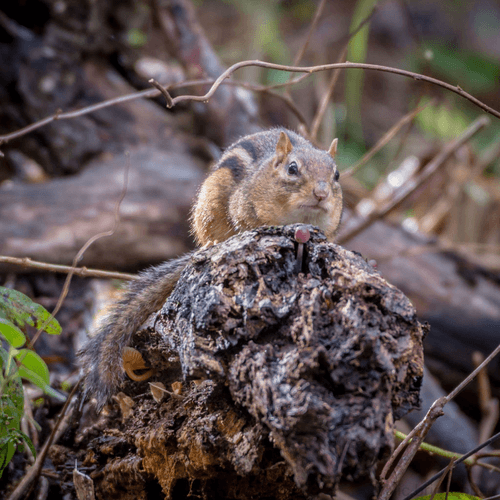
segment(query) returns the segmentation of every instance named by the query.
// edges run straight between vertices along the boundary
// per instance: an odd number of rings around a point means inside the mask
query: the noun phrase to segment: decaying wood
[[[427,236],[410,234],[399,227],[392,226],[384,222],[377,222],[348,243],[349,247],[363,254],[364,258],[377,260],[377,268],[385,278],[404,292],[414,304],[420,316],[430,322],[433,332],[426,340],[426,362],[439,377],[441,383],[448,391],[457,385],[473,370],[472,353],[477,350],[487,355],[498,345],[500,325],[500,278],[452,251],[441,251],[438,247],[432,248],[432,242]],[[493,383],[498,387],[500,380],[500,360],[496,359],[487,368]],[[476,388],[472,386],[467,388],[461,397],[467,396],[470,406],[477,406]],[[499,397],[500,393],[497,389],[494,396]]]
[[[0,127],[1,133],[8,133],[58,112],[81,108],[105,99],[123,78],[108,65],[100,65],[95,61],[102,60],[102,54],[118,50],[116,42],[121,24],[112,22],[117,7],[112,2],[104,4],[93,4],[86,13],[78,8],[78,1],[69,0],[64,16],[51,16],[38,34],[4,15],[3,22],[9,26],[13,41],[1,44],[6,70],[0,77],[0,101],[2,105]],[[108,150],[123,150],[123,145],[138,140],[134,114],[127,111],[142,104],[135,104],[105,109],[71,120],[57,120],[31,134],[9,143],[8,147],[17,148],[42,165],[48,173],[59,175],[79,171],[88,159]],[[150,109],[151,120],[156,121],[159,114]],[[169,118],[164,117],[164,126]]]
[[[113,236],[99,240],[86,251],[82,264],[91,267],[96,264],[100,266],[120,269],[131,268],[165,260],[165,255],[175,256],[186,251],[190,244],[187,216],[197,188],[204,176],[203,168],[190,155],[146,146],[129,149],[129,154],[121,153],[91,162],[81,175],[57,179],[45,184],[18,184],[4,185],[0,189],[0,254],[11,256],[28,256],[37,260],[70,265],[79,248],[91,237],[113,227],[115,207],[124,187],[124,177],[128,163],[129,167],[127,193],[120,207],[120,225]]]
[[[302,498],[324,492],[332,495],[341,477],[354,478],[371,474],[376,464],[393,446],[393,421],[417,406],[423,367],[422,339],[427,329],[418,322],[414,308],[400,291],[386,282],[360,256],[328,242],[322,234],[310,227],[312,238],[306,245],[302,273],[296,273],[295,226],[264,228],[237,236],[219,245],[197,252],[161,311],[152,320],[151,327],[136,334],[133,343],[157,374],[150,380],[162,383],[170,393],[158,404],[153,398],[146,383],[125,382],[118,397],[124,414],[120,423],[114,406],[103,416],[108,430],[93,432],[92,427],[79,435],[80,457],[102,496],[128,498],[121,483],[124,471],[135,498],[145,498],[149,483],[159,483],[166,498],[171,498],[188,488],[205,498]]]
[[[187,75],[193,78],[207,77],[217,79],[226,68],[222,63],[214,49],[210,44],[196,16],[193,5],[188,0],[170,0],[163,8],[159,0],[153,0],[153,4],[156,19],[160,25],[163,33],[166,38],[166,47],[172,56],[176,58],[183,66]],[[202,134],[208,137],[218,144],[228,146],[233,142],[243,136],[251,133],[258,132],[261,128],[258,122],[258,106],[252,93],[245,89],[228,86],[221,86],[210,100],[202,104],[194,102],[192,108],[197,117],[195,123]],[[206,88],[201,87],[194,93],[202,95],[206,92]]]

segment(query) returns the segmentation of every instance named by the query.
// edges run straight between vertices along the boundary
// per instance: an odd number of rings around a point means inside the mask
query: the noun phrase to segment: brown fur
[[[192,229],[198,243],[203,246],[215,240],[222,241],[233,234],[265,225],[280,225],[298,222],[311,223],[320,227],[331,241],[334,237],[342,214],[342,194],[340,186],[333,178],[337,168],[333,159],[337,149],[337,140],[333,141],[328,152],[316,148],[303,137],[284,129],[273,129],[245,137],[227,150],[220,160],[215,170],[207,179],[200,190],[192,218]],[[300,175],[295,178],[286,175],[287,165],[293,161],[298,164]],[[311,209],[316,204],[322,208]],[[324,198],[319,204],[319,198]]]
[[[192,229],[197,241],[201,245],[215,241],[223,241],[236,233],[230,221],[228,211],[219,207],[227,207],[229,202],[230,195],[234,191],[235,185],[234,176],[230,169],[226,168],[220,168],[212,173],[203,184],[193,209],[192,224]]]
[[[331,241],[334,237],[342,214],[342,190],[335,179],[336,167],[333,157],[337,148],[337,141],[333,141],[328,152],[318,149],[301,136],[285,129],[272,129],[242,138],[226,150],[213,171],[202,185],[192,212],[192,231],[198,244],[204,245],[222,241],[240,232],[266,225],[282,225],[300,222],[309,223],[320,227]],[[85,395],[95,395],[100,408],[121,384],[124,374],[122,362],[123,349],[128,345],[133,334],[153,312],[159,310],[172,291],[192,255],[188,254],[180,258],[162,264],[140,274],[139,280],[130,283],[122,299],[118,302],[104,325],[89,341],[79,355],[85,376]],[[297,175],[290,174],[290,169],[294,161],[297,168]]]
[[[95,396],[99,407],[103,406],[123,380],[124,371],[122,364],[122,356],[123,350],[129,343],[134,332],[138,330],[150,314],[160,309],[166,299],[172,291],[179,278],[182,271],[191,258],[191,254],[187,254],[179,258],[146,270],[139,275],[139,280],[130,282],[122,298],[117,303],[103,325],[79,353],[80,363],[84,372],[84,392],[86,397]]]

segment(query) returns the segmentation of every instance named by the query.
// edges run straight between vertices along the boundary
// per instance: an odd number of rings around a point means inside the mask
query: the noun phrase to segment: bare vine
[[[186,101],[207,102],[213,95],[222,83],[235,72],[244,67],[252,66],[297,73],[305,73],[305,77],[317,72],[339,69],[358,69],[380,71],[399,75],[419,81],[427,82],[446,89],[461,96],[495,117],[500,118],[500,112],[492,108],[461,88],[435,78],[406,70],[386,66],[364,63],[357,63],[345,62],[303,67],[282,65],[258,60],[246,60],[232,65],[219,76],[212,84],[208,92],[203,95],[182,95],[172,98],[170,105],[174,106],[180,102]],[[104,108],[113,105],[143,97],[152,98],[164,93],[170,95],[169,90],[185,86],[194,86],[195,82],[185,82],[178,85],[164,87],[165,92],[155,89],[148,89],[105,101],[100,103],[77,110],[66,112],[60,112],[8,134],[0,135],[0,144],[4,144],[29,133],[56,120],[75,118]],[[289,81],[284,85],[290,85]]]
[[[415,177],[406,182],[394,196],[382,206],[372,211],[368,216],[357,221],[354,226],[344,233],[337,239],[341,245],[350,240],[368,227],[375,221],[384,217],[402,204],[414,191],[431,177],[458,148],[464,144],[483,128],[490,124],[490,119],[486,116],[481,116],[470,125],[458,138],[446,145],[438,155],[426,165],[426,167]]]
[[[419,447],[425,437],[436,419],[443,415],[444,406],[460,393],[500,352],[500,344],[488,357],[452,391],[447,395],[436,400],[429,410],[424,418],[400,444],[393,453],[385,465],[383,470],[380,476],[383,486],[382,490],[378,497],[378,500],[388,500],[411,462]],[[455,465],[462,462],[500,437],[500,432],[494,436],[481,444],[455,461]],[[425,489],[429,485],[442,476],[448,470],[445,468],[435,475],[404,499],[408,500]],[[388,480],[385,479],[389,471],[395,460],[406,446],[406,449],[399,462],[390,476]]]

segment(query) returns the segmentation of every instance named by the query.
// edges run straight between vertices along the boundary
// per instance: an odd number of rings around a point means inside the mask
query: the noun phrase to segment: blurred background
[[[369,23],[350,40],[346,57],[348,61],[386,65],[432,76],[463,88],[493,108],[498,109],[500,96],[499,39],[500,6],[497,2],[463,1],[376,2],[367,0],[326,2],[314,33],[300,63],[305,66],[337,61],[345,45],[345,37],[372,13]],[[478,107],[458,96],[431,84],[376,71],[348,70],[341,73],[319,129],[318,140],[325,146],[337,135],[340,140],[338,162],[342,170],[353,165],[408,111],[437,98],[364,166],[356,177],[364,188],[373,190],[388,173],[406,161],[410,165],[415,156],[421,165],[445,142],[458,136],[483,112]],[[471,140],[459,163],[444,169],[398,218],[407,228],[440,235],[455,243],[500,244],[498,229],[499,119],[493,119],[491,125]],[[292,65],[307,36],[318,3],[312,2],[235,2],[224,2],[224,13],[221,17],[221,3],[199,2],[200,20],[215,48],[228,65],[243,59],[258,59]],[[308,122],[312,121],[331,80],[331,72],[322,72],[293,87],[290,94]],[[288,73],[258,68],[245,68],[238,73],[238,78],[268,84],[285,82],[291,77]],[[269,123],[299,125],[293,116],[285,116],[271,104],[262,108]],[[499,270],[498,248],[494,249],[481,259]],[[479,246],[470,245],[469,250],[480,251]],[[220,21],[228,28],[220,30]]]
[[[338,161],[346,206],[338,242],[359,252],[411,298],[421,318],[430,322],[431,332],[426,340],[427,387],[423,407],[461,381],[475,367],[473,355],[486,356],[500,343],[500,121],[463,97],[428,82],[380,71],[355,69],[320,72],[307,76],[252,66],[240,69],[205,103],[185,100],[168,110],[160,93],[68,116],[64,113],[139,92],[151,92],[150,78],[167,87],[172,95],[203,94],[226,67],[243,60],[256,59],[280,64],[309,66],[346,61],[382,65],[423,74],[456,85],[495,110],[500,111],[500,3],[490,0],[379,0],[260,0],[108,0],[16,0],[0,5],[0,256],[69,265],[82,245],[93,235],[111,228],[126,168],[130,179],[120,209],[120,224],[111,237],[100,239],[86,251],[81,264],[94,268],[132,272],[181,254],[194,247],[188,226],[189,210],[198,186],[225,146],[241,135],[275,125],[296,129],[324,148],[339,137]],[[48,363],[56,384],[76,376],[75,351],[83,342],[94,311],[100,308],[103,287],[111,295],[116,284],[88,278],[75,278],[60,316],[64,340],[41,339],[36,348]],[[489,366],[486,392],[474,382],[461,394],[447,422],[430,440],[463,453],[498,429],[498,406],[489,413],[488,404],[500,395],[500,362],[497,358]],[[32,270],[5,259],[0,266],[0,284],[18,289],[51,310],[59,294],[65,276]],[[437,465],[423,461],[413,471],[417,482]],[[45,126],[15,134],[19,129],[51,116]],[[458,487],[467,488],[466,474],[457,472]]]

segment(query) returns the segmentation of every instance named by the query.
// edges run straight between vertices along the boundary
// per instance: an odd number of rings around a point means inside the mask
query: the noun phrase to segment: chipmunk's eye
[[[291,175],[295,176],[299,174],[298,166],[296,162],[294,161],[292,161],[288,166],[287,171],[289,175]]]
[[[334,179],[336,183],[339,179],[340,175],[338,170],[337,169],[334,175]]]

